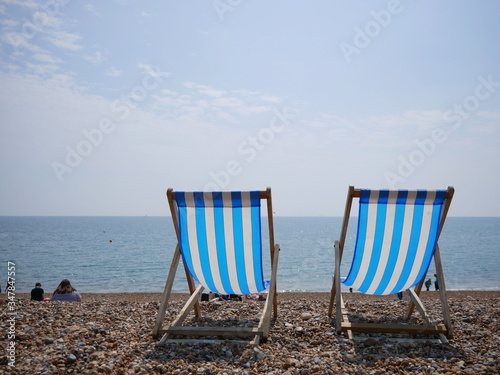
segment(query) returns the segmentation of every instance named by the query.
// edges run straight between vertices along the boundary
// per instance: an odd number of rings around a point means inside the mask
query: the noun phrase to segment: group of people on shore
[[[73,287],[68,279],[63,279],[54,291],[51,299],[44,298],[44,291],[42,288],[41,283],[36,283],[35,288],[31,290],[31,300],[40,301],[45,301],[49,300],[56,301],[74,301],[81,302],[82,298],[78,291]],[[237,297],[241,302],[241,296],[232,295],[220,296],[216,294],[216,299],[222,299],[231,300]],[[437,275],[436,273],[434,283],[436,291],[440,290]],[[430,278],[424,283],[428,292],[432,283]],[[257,298],[251,298],[255,296],[246,297],[252,299],[266,300],[259,295]],[[202,296],[202,300],[212,300],[207,294],[206,296]],[[398,294],[399,300],[403,296]],[[350,292],[352,293],[352,288],[350,288]]]
[[[439,285],[438,278],[437,274],[434,274],[435,279],[434,284],[436,292],[437,291],[439,290]],[[432,284],[432,282],[430,278],[425,282],[425,284],[426,290],[429,291]]]
[[[54,291],[51,299],[47,298],[44,298],[44,291],[42,287],[41,283],[36,283],[35,288],[31,290],[31,300],[40,301],[45,301],[49,300],[56,301],[72,301],[81,302],[82,298],[78,291],[73,287],[68,279],[63,279],[58,286]]]
[[[431,288],[432,282],[430,278],[426,280],[424,284],[425,286],[427,291],[430,291],[430,286]],[[434,274],[435,279],[434,284],[435,288],[435,292],[439,290],[439,285],[438,278],[437,274]],[[402,292],[398,292],[397,295],[398,299],[401,300],[403,296]],[[349,292],[352,293],[353,293],[353,288],[349,288]]]

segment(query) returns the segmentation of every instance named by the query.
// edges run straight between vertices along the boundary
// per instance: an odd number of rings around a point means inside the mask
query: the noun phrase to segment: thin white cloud
[[[237,98],[231,97],[221,97],[213,100],[212,100],[211,104],[215,106],[222,107],[231,107],[235,108],[236,107],[240,107],[243,105],[243,101]]]
[[[239,94],[245,96],[253,96],[259,94],[259,92],[257,91],[252,91],[244,89],[240,89],[236,90],[231,91],[236,94]]]
[[[45,27],[49,27],[54,28],[59,27],[62,25],[63,21],[62,19],[54,16],[44,11],[38,11],[33,13],[33,20],[36,20],[36,24],[38,29],[40,29]]]
[[[236,109],[236,112],[241,115],[246,116],[256,115],[264,113],[271,111],[272,107],[263,105],[261,106],[249,106],[241,107]]]
[[[7,71],[15,72],[20,70],[21,69],[19,65],[15,64],[1,64],[2,67]]]
[[[97,51],[92,55],[88,55],[84,56],[85,59],[93,64],[97,65],[107,60],[107,58],[102,52],[98,51]]]
[[[206,109],[210,108],[211,105],[209,101],[204,99],[200,99],[195,101],[196,105],[197,105],[202,108]]]
[[[191,100],[180,97],[176,97],[168,96],[165,97],[153,96],[155,100],[155,106],[160,108],[169,107],[178,107],[187,106],[191,104]]]
[[[310,136],[315,134],[318,144],[331,144],[332,140],[340,146],[344,144],[359,145],[367,150],[372,149],[377,150],[406,148],[413,146],[416,139],[423,139],[431,136],[433,130],[442,126],[442,112],[431,110],[411,110],[406,112],[379,116],[369,116],[357,118],[344,118],[332,113],[321,113],[316,116],[305,116],[305,120],[300,121],[306,126],[299,131]]]
[[[59,69],[59,66],[54,64],[37,64],[29,63],[30,62],[26,63],[26,66],[32,73],[41,74],[53,73]]]
[[[223,120],[231,122],[235,122],[235,118],[230,114],[226,112],[218,112],[217,115],[217,117]]]
[[[98,12],[93,4],[92,4],[89,3],[84,6],[85,10],[86,10],[91,13],[97,16],[102,16],[102,14]]]
[[[218,123],[222,120],[233,123],[238,122],[244,126],[246,119],[252,116],[258,116],[266,113],[270,113],[275,106],[269,105],[269,101],[278,102],[277,97],[264,95],[258,96],[258,92],[253,92],[246,90],[237,90],[225,91],[206,85],[185,81],[181,85],[187,89],[186,94],[182,95],[177,91],[169,89],[164,89],[160,91],[161,95],[153,95],[154,103],[153,108],[169,118],[175,118],[189,122],[202,121],[201,115],[205,120],[210,119],[210,120],[217,119]],[[230,96],[223,96],[229,92],[234,95]]]
[[[314,120],[306,122],[306,126],[308,126],[314,128],[327,128],[329,124],[327,122],[318,120]]]
[[[4,27],[4,31],[7,30],[12,30],[19,25],[19,22],[11,19],[3,19],[5,20],[0,20],[0,25],[1,23]],[[1,11],[0,14],[2,14]]]
[[[18,32],[8,32],[1,36],[2,41],[12,46],[15,50],[19,50],[21,48],[34,52],[39,52],[43,50],[40,47],[34,44],[30,43],[29,39],[22,34]]]
[[[219,90],[218,90],[206,85],[197,84],[192,82],[183,82],[183,85],[188,88],[192,88],[197,89],[200,93],[213,97],[218,97],[222,96],[226,92]]]
[[[47,63],[57,64],[62,62],[62,60],[58,58],[52,56],[48,54],[42,53],[38,53],[33,55],[33,58],[36,60]]]
[[[123,71],[120,70],[113,67],[107,70],[106,73],[107,76],[118,77],[122,76],[123,72]]]
[[[47,38],[52,44],[60,48],[73,51],[79,50],[83,47],[76,43],[82,39],[79,35],[75,33],[71,33],[63,31],[57,31],[50,34]]]
[[[284,100],[281,98],[274,96],[261,96],[260,99],[266,102],[273,103],[283,103]]]
[[[224,91],[217,90],[209,87],[199,89],[200,93],[213,97],[219,97],[223,95],[224,95]]]
[[[485,111],[479,111],[478,110],[477,115],[482,118],[494,120],[499,120],[500,122],[500,110],[498,111],[491,111],[493,112]]]
[[[491,124],[478,124],[471,127],[470,131],[477,134],[484,135],[493,134],[497,132],[498,130],[498,125],[489,123]]]
[[[166,89],[159,91],[163,94],[171,96],[176,95],[177,95],[177,92],[171,90]]]
[[[149,64],[143,63],[141,63],[136,66],[141,70],[144,75],[150,75],[150,76],[158,78],[160,81],[166,77],[167,77],[171,74],[170,73],[162,71],[161,67],[157,65],[155,66]]]
[[[4,3],[12,5],[17,5],[26,8],[33,9],[37,9],[40,5],[40,3],[36,1],[24,0],[2,0]]]
[[[185,106],[183,107],[182,108],[182,114],[183,115],[179,116],[179,120],[183,121],[192,122],[200,122],[201,120],[199,116],[203,114],[204,113],[204,109],[197,106]]]

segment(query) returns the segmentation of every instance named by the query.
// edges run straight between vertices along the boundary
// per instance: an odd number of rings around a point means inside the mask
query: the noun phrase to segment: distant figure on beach
[[[234,300],[242,301],[242,297],[240,295],[234,294],[222,294],[214,293],[215,298],[219,298],[219,300],[236,301]]]
[[[397,295],[398,299],[401,300],[402,300],[403,296],[403,292],[398,292]]]
[[[351,288],[353,287],[349,288],[349,292],[352,293],[353,293],[353,288]]]
[[[44,292],[44,291],[41,287],[41,283],[36,283],[34,288],[31,291],[31,300],[39,301],[43,301],[44,297],[43,298]]]
[[[434,274],[435,280],[434,284],[435,286],[435,290],[438,291],[439,289],[438,277],[437,274]]]
[[[264,301],[267,299],[260,293],[252,293],[254,294],[249,294],[245,295],[246,300],[247,299],[254,300]]]
[[[429,291],[430,289],[430,287],[432,283],[431,279],[429,278],[425,283],[426,290]]]
[[[75,288],[73,288],[69,280],[64,278],[55,290],[52,297],[52,301],[74,301],[81,302],[81,297],[79,293]]]

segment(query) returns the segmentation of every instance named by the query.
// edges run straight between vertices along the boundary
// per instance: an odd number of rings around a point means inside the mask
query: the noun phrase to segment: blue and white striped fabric
[[[179,224],[180,247],[184,262],[192,276],[207,289],[222,294],[251,294],[265,290],[262,262],[261,224],[260,205],[260,192],[255,190],[250,192],[175,192],[175,199],[177,203]]]
[[[423,190],[411,191],[403,190],[395,191],[362,189],[359,201],[358,229],[353,261],[348,275],[343,283],[348,286],[367,294],[382,295],[392,294],[403,291],[416,285],[424,278],[429,267],[437,241],[443,204],[446,197],[446,190],[430,191]]]

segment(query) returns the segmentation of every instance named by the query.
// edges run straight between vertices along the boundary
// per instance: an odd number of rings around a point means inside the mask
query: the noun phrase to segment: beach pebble
[[[43,339],[43,342],[46,344],[50,344],[54,343],[55,340],[53,338],[47,337]]]
[[[312,314],[308,313],[302,313],[301,316],[302,320],[306,321],[307,320],[311,319],[313,317]]]
[[[254,348],[255,358],[256,361],[260,361],[264,359],[266,355],[260,350],[258,348]]]
[[[447,345],[436,343],[433,338],[425,337],[409,342],[388,341],[391,335],[354,334],[360,340],[352,341],[336,334],[334,325],[327,316],[329,293],[281,293],[278,297],[278,318],[272,322],[269,339],[256,347],[243,344],[168,343],[161,345],[151,335],[158,309],[159,294],[91,295],[78,304],[49,302],[41,304],[32,304],[28,299],[21,298],[16,308],[25,315],[16,326],[17,344],[24,349],[16,351],[16,368],[8,374],[111,374],[128,375],[149,374],[204,375],[303,374],[366,374],[381,375],[397,373],[454,374],[497,374],[500,368],[499,334],[500,330],[500,292],[449,292],[451,318],[453,322],[454,336]],[[223,325],[233,325],[241,318],[237,326],[256,326],[264,301],[222,301],[220,305],[202,304],[203,317],[195,318],[192,314],[186,318],[186,323],[207,324],[216,321]],[[389,323],[403,319],[407,306],[396,301],[393,296],[364,296],[360,292],[344,295],[351,322],[360,321],[362,316],[370,315],[372,320]],[[440,317],[439,294],[425,294],[423,301],[430,315]],[[183,306],[180,296],[173,296],[166,314],[166,321],[172,321]],[[417,312],[408,321],[412,324],[422,321]],[[0,337],[1,347],[7,347],[7,334]]]

